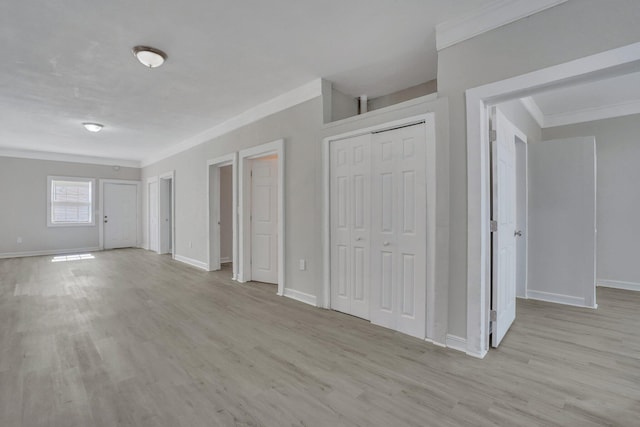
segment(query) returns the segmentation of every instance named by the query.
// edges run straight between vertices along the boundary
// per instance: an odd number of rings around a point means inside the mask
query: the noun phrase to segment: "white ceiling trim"
[[[541,110],[538,105],[532,97],[526,97],[520,99],[521,102],[525,109],[527,110],[537,123],[540,128],[545,128],[545,118],[544,114]]]
[[[467,15],[447,21],[436,26],[436,46],[438,51],[492,30],[558,5],[568,0],[497,0]]]
[[[636,114],[640,114],[640,100],[632,101],[589,108],[569,112],[545,115],[544,120],[544,128],[554,127],[605,119],[631,115]]]
[[[117,166],[138,168],[141,166],[139,161],[135,160],[120,159],[89,156],[70,154],[49,152],[30,150],[25,150],[5,148],[0,148],[0,156],[5,157],[9,157],[40,160],[44,160],[66,162],[112,166]]]
[[[287,109],[322,95],[322,79],[315,79],[315,80],[254,107],[212,128],[200,133],[154,155],[142,160],[141,165],[145,167],[164,159],[172,156],[201,144],[273,114]]]
[[[536,102],[531,96],[519,99],[523,105],[535,120],[541,128],[547,128],[568,125],[624,116],[640,114],[640,100],[628,101],[619,103],[587,108],[566,112],[551,114],[544,114]]]

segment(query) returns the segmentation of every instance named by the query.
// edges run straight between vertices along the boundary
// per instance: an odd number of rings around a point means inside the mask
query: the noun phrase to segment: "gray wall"
[[[640,210],[640,168],[638,164],[640,157],[640,115],[629,116],[544,129],[543,134],[544,139],[554,139],[584,136],[596,136],[597,162],[597,276],[599,280],[622,282],[640,283],[640,265],[638,259],[640,236],[640,222],[637,217]]]
[[[313,295],[320,295],[322,267],[321,240],[321,155],[320,132],[324,115],[322,97],[311,100],[270,116],[143,168],[142,174],[144,178],[175,170],[175,204],[176,254],[207,264],[207,244],[206,225],[208,218],[206,186],[207,180],[207,160],[279,139],[285,139],[285,202],[286,236],[285,247],[287,267],[285,273],[286,287]],[[298,270],[298,261],[301,257],[307,259],[307,269],[303,271]],[[142,216],[146,225],[147,214]],[[145,234],[148,227],[144,225]]]
[[[5,157],[0,157],[0,197],[0,213],[0,255],[15,254],[37,251],[50,251],[99,247],[99,235],[98,226],[64,227],[47,227],[47,176],[51,175],[111,179],[139,180],[140,176],[140,169],[122,167],[119,171],[115,171],[112,166],[107,166],[66,162]],[[96,179],[96,206],[94,211],[97,216],[99,208],[99,185]],[[17,243],[18,236],[23,238],[22,244]]]
[[[220,167],[220,258],[232,260],[233,236],[233,203],[232,166]]]
[[[381,96],[368,100],[368,110],[371,111],[397,104],[406,101],[428,95],[437,92],[437,81],[436,79],[414,86],[386,95]]]
[[[330,103],[331,107],[330,122],[340,120],[357,115],[358,113],[358,100],[354,97],[345,94],[335,89],[332,89]]]
[[[529,194],[528,276],[527,291],[528,297],[591,307],[595,305],[596,205],[596,164],[595,141],[593,137],[549,140],[528,146]]]
[[[450,47],[439,52],[438,77],[438,96],[448,97],[450,105],[451,158],[451,258],[449,323],[451,334],[466,337],[467,235],[467,190],[465,89],[497,81],[600,52],[637,42],[640,38],[640,3],[636,0],[569,0],[568,2]]]

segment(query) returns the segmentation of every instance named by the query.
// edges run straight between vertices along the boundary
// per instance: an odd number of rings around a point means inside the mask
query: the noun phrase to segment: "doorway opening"
[[[237,179],[236,175],[237,157],[236,152],[228,155],[208,161],[207,170],[208,178],[207,182],[208,208],[208,249],[209,253],[208,260],[209,271],[227,270],[233,280],[237,280],[237,197]]]
[[[257,281],[277,284],[277,295],[284,295],[285,289],[284,279],[285,275],[284,242],[285,238],[284,215],[284,140],[279,140],[245,150],[239,152],[239,259],[238,278],[239,282]]]
[[[159,176],[158,181],[158,235],[158,254],[171,254],[171,257],[174,258],[175,250],[175,196],[174,173],[175,172],[171,171]]]
[[[559,131],[546,131],[546,127],[557,126],[571,116],[585,122],[604,109],[594,105],[577,113],[565,114],[560,111],[545,113],[532,108],[528,98],[572,88],[581,95],[594,93],[587,85],[606,80],[623,77],[639,71],[640,43],[627,46],[472,89],[466,92],[467,114],[467,190],[468,194],[467,265],[467,354],[483,358],[489,348],[493,322],[501,314],[492,312],[492,243],[494,239],[491,206],[492,199],[489,118],[491,107],[507,101],[517,101],[524,104],[542,129],[539,143],[528,142],[527,162],[529,171],[528,196],[528,257],[526,292],[527,297],[595,308],[596,256],[596,208],[595,137],[598,126],[591,127],[596,131],[574,135]],[[548,290],[534,290],[533,271],[542,271],[540,265],[551,266],[553,251],[544,252],[533,240],[556,238],[569,235],[569,229],[555,228],[560,213],[569,220],[562,222],[576,228],[579,224],[587,232],[573,233],[573,244],[580,243],[580,261],[575,256],[578,252],[556,244],[556,260],[569,260],[579,262],[584,275],[580,281],[589,286],[582,296],[558,294]],[[551,198],[572,201],[573,206],[566,206],[552,218],[542,205]],[[568,198],[566,196],[569,182],[574,183],[577,176],[581,181]],[[548,256],[534,258],[546,260],[537,266],[533,264],[534,252]],[[619,101],[611,110],[621,111]],[[534,174],[534,165],[544,166]],[[573,209],[582,202],[582,210]],[[541,274],[535,282],[542,283]],[[589,99],[583,96],[582,101],[588,103]],[[570,168],[578,174],[569,174]],[[610,87],[604,92],[613,93]],[[628,86],[624,93],[631,92]],[[575,162],[578,157],[584,161]],[[567,104],[564,96],[562,103]]]

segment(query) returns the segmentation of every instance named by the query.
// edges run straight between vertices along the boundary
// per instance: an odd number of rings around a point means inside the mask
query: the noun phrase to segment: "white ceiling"
[[[211,128],[256,105],[320,77],[334,82],[337,89],[353,96],[367,94],[370,98],[389,93],[436,78],[437,60],[434,29],[436,24],[467,13],[493,0],[268,0],[190,0],[70,0],[62,2],[4,1],[0,6],[0,38],[3,56],[0,67],[0,148],[19,149],[140,160]],[[166,51],[170,59],[161,68],[150,70],[137,63],[130,51],[132,47],[139,44],[152,46]],[[102,132],[90,135],[80,124],[85,121],[95,121],[106,125]]]
[[[537,94],[531,97],[542,115],[543,127],[548,127],[640,113],[640,71],[622,75],[558,89]]]

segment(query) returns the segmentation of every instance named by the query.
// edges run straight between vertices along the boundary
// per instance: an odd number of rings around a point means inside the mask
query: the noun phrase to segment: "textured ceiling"
[[[0,4],[0,40],[3,56],[0,66],[0,147],[140,160],[211,128],[251,107],[320,77],[333,81],[338,89],[353,96],[365,94],[372,98],[436,78],[435,25],[480,7],[490,0],[246,0],[242,1],[212,0],[69,0],[65,1],[5,1]],[[170,58],[162,68],[150,70],[137,63],[131,53],[131,47],[140,44],[154,46],[167,52]],[[81,125],[85,120],[104,123],[105,129],[97,134],[87,133]]]

